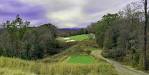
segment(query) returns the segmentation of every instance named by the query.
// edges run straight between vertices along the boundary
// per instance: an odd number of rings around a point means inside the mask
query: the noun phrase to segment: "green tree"
[[[13,56],[19,57],[25,59],[33,59],[44,58],[42,57],[46,56],[50,54],[54,54],[51,52],[56,52],[54,51],[58,49],[56,48],[59,48],[58,42],[55,40],[57,36],[57,29],[54,25],[50,24],[47,24],[41,25],[37,27],[28,27],[30,23],[30,22],[22,20],[18,14],[16,18],[16,19],[12,21],[6,21],[8,22],[4,23],[4,27],[0,33],[0,55],[12,57]]]

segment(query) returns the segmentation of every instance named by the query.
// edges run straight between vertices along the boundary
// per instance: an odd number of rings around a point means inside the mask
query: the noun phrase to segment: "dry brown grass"
[[[105,62],[101,62],[94,64],[85,64],[87,65],[81,64],[76,64],[60,63],[61,62],[57,63],[48,64],[50,63],[44,63],[32,61],[27,61],[19,59],[12,58],[0,57],[0,75],[117,75],[117,74],[115,70],[112,65],[109,65],[111,64]]]

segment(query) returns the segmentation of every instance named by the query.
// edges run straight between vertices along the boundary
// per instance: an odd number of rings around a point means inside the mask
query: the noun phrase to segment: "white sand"
[[[64,38],[64,40],[69,40],[71,38]]]

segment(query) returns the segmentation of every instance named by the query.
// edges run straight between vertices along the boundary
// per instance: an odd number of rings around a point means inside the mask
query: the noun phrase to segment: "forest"
[[[144,50],[143,52],[144,44],[144,27],[145,19],[143,9],[144,5],[143,7],[142,3],[137,2],[133,2],[133,3],[127,5],[124,10],[117,12],[119,13],[111,14],[110,13],[108,14],[103,16],[101,20],[96,23],[93,23],[91,27],[90,27],[93,31],[93,27],[95,30],[96,40],[99,46],[99,47],[103,48],[103,53],[101,54],[105,57],[112,58],[119,61],[126,63],[124,64],[129,64],[135,67],[139,68],[143,68],[144,64]],[[149,62],[148,56],[149,58],[148,49],[146,52],[146,61],[148,66],[148,60]],[[148,33],[149,26],[148,28],[147,26],[147,33]],[[147,45],[147,50],[149,47],[147,43]],[[147,34],[147,38],[149,37],[148,34]],[[148,24],[148,21],[147,22]],[[148,44],[148,41],[147,42]]]
[[[7,21],[7,22],[3,24],[3,28],[1,29],[0,40],[0,55],[4,56],[13,57],[19,57],[25,59],[37,59],[42,58],[47,55],[56,53],[56,51],[53,51],[53,49],[60,48],[58,44],[55,39],[56,37],[56,27],[54,25],[50,24],[45,24],[38,27],[29,27],[30,22],[26,21],[25,22],[17,15],[15,20],[13,21]]]

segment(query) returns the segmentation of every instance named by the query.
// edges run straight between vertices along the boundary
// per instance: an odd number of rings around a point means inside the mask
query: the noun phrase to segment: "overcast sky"
[[[120,9],[121,9],[129,3],[137,0],[0,0],[0,21],[1,23],[7,21],[5,20],[9,20],[14,19],[17,14],[21,14],[20,15],[24,20],[28,20],[30,21],[32,26],[34,26],[47,23],[51,23],[56,25],[57,27],[62,28],[84,27],[90,24],[90,23],[98,21],[102,16],[108,12],[112,13],[116,12]]]

